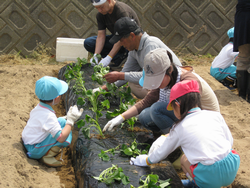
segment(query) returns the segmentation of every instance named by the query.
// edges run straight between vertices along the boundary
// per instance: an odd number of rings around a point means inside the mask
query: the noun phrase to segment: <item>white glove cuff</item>
[[[116,117],[119,123],[121,123],[126,120],[121,114],[120,115]]]
[[[106,56],[107,60],[111,61],[112,59],[113,58],[109,55]]]
[[[73,121],[69,119],[67,119],[66,124],[68,124],[72,126],[74,125],[74,121]]]

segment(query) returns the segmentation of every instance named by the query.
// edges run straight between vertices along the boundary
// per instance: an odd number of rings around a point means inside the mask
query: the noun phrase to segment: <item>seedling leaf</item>
[[[79,97],[77,100],[77,105],[82,106],[86,103],[83,98]]]
[[[77,123],[78,128],[80,128],[84,126],[85,126],[85,121],[81,120],[80,119]]]

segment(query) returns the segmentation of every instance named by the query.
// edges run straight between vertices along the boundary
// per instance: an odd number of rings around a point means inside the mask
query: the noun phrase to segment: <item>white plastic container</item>
[[[66,38],[58,37],[56,43],[56,61],[60,62],[69,61],[74,61],[76,62],[78,57],[82,59],[83,58],[88,58],[88,51],[84,48],[83,44],[85,39],[75,38]]]

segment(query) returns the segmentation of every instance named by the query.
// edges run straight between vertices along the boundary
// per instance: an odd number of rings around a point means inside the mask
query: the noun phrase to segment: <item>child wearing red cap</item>
[[[37,97],[39,98],[40,102],[30,113],[30,117],[22,133],[22,138],[25,147],[27,151],[27,157],[34,159],[41,159],[42,162],[49,166],[55,167],[62,166],[62,161],[57,161],[54,157],[60,152],[61,148],[69,146],[72,140],[72,135],[71,128],[76,120],[82,115],[83,109],[78,110],[77,106],[70,107],[66,119],[61,117],[57,118],[53,109],[52,106],[59,103],[62,95],[69,89],[67,83],[54,77],[44,76],[36,82],[35,92]]]
[[[189,180],[182,180],[184,187],[220,188],[220,187],[230,185],[235,179],[240,163],[240,156],[232,149],[233,143],[233,139],[230,131],[222,116],[219,112],[206,110],[201,110],[201,106],[199,86],[198,82],[194,80],[186,80],[175,84],[171,89],[170,98],[170,102],[166,109],[173,110],[175,115],[178,119],[178,121],[172,128],[169,134],[160,136],[152,145],[149,151],[148,155],[140,155],[135,158],[131,158],[130,165],[147,166],[151,164],[156,163],[164,159],[173,151],[180,146],[184,153],[181,159],[181,165]]]

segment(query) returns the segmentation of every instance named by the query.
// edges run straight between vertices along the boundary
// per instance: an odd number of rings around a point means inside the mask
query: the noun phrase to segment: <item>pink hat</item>
[[[174,100],[188,93],[195,92],[200,93],[199,89],[199,85],[197,81],[195,80],[186,80],[179,82],[174,85],[171,89],[170,96],[170,101],[166,109],[170,111],[173,110],[171,103]]]

